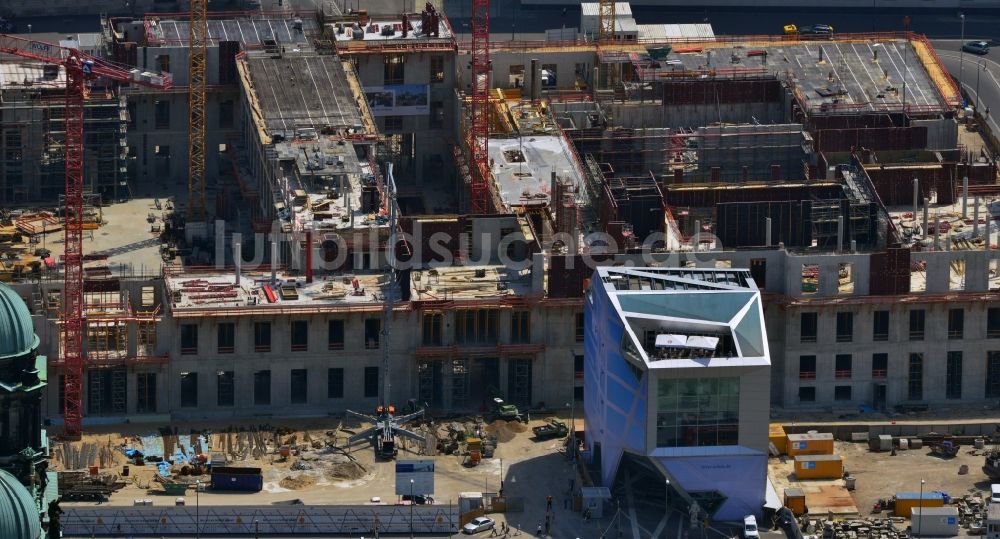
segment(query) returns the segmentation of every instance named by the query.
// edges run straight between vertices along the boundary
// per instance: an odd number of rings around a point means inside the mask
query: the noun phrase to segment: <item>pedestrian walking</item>
[[[543,526],[541,521],[540,520],[537,526],[537,535],[540,536],[542,535]]]
[[[547,510],[550,511],[552,510],[553,502],[553,496],[549,495],[546,499],[547,505]]]

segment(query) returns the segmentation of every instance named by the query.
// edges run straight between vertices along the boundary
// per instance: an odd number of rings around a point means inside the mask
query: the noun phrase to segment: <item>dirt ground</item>
[[[975,451],[971,445],[962,447],[955,458],[944,459],[931,455],[928,447],[898,451],[894,457],[888,452],[870,452],[866,443],[835,442],[835,452],[844,458],[845,468],[856,480],[856,489],[849,494],[860,516],[868,516],[877,500],[891,498],[896,492],[920,492],[921,479],[925,480],[924,491],[944,491],[954,498],[969,494],[979,493],[988,498],[990,482],[981,469],[983,462],[982,451]],[[843,480],[812,480],[796,481],[793,472],[793,458],[784,463],[772,457],[769,467],[769,475],[775,484],[779,497],[783,499],[784,488],[801,488],[806,491],[810,512],[816,513],[810,494],[824,498],[818,491],[823,490],[827,497],[832,497],[836,506],[838,493],[846,493]],[[968,465],[968,473],[960,476],[959,471],[962,464]],[[834,508],[833,513],[850,516],[846,509],[840,513]]]
[[[253,494],[212,492],[209,488],[198,495],[198,503],[210,505],[261,505],[298,499],[307,504],[354,504],[369,503],[372,497],[380,497],[383,503],[395,503],[394,484],[394,461],[376,461],[371,447],[366,441],[353,445],[348,453],[318,449],[292,455],[286,461],[269,445],[270,452],[261,458],[232,461],[228,465],[263,468],[264,487],[262,492]],[[455,503],[460,492],[498,490],[503,469],[505,492],[511,495],[537,496],[553,485],[568,485],[566,478],[575,476],[565,457],[562,440],[535,441],[530,427],[545,424],[545,419],[534,419],[528,424],[498,422],[484,425],[484,432],[497,436],[498,446],[493,458],[483,460],[477,467],[464,466],[465,457],[458,455],[426,456],[418,453],[412,442],[400,448],[398,459],[434,459],[436,463],[435,488],[434,496],[436,503]],[[135,499],[151,499],[154,505],[173,505],[175,496],[166,495],[154,479],[156,467],[148,464],[140,467],[129,465],[129,477],[120,477],[127,485],[113,494],[108,505],[132,505]],[[323,420],[281,420],[281,426],[293,430],[297,444],[302,444],[306,434],[314,441],[331,439],[328,435],[333,432],[338,445],[343,446],[350,434],[365,427],[360,424],[342,424],[336,417]],[[121,474],[126,459],[116,447],[129,436],[155,434],[156,427],[148,425],[122,425],[111,431],[87,433],[81,443],[94,443],[112,450],[104,452],[115,455],[113,464],[106,460],[100,472]],[[185,429],[213,430],[219,432],[235,423],[184,425]],[[187,503],[195,503],[194,487],[187,490]],[[188,430],[180,430],[180,442],[186,445]],[[59,470],[61,466],[58,456],[52,459],[52,469]],[[198,478],[191,476],[182,478],[192,483]],[[56,442],[52,446],[60,451],[62,443]],[[209,475],[199,477],[206,483]],[[94,502],[76,502],[85,506]],[[283,443],[290,436],[281,436]]]

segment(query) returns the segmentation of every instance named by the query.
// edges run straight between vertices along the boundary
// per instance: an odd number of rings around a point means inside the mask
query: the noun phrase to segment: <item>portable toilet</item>
[[[806,503],[804,491],[798,488],[790,488],[784,490],[784,506],[788,508],[794,515],[799,516],[806,513]]]

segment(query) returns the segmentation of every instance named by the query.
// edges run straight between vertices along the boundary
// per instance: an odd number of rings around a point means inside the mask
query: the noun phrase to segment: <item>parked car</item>
[[[832,26],[825,24],[817,24],[813,26],[813,33],[820,34],[833,34],[834,30]]]
[[[434,503],[433,497],[429,495],[403,495],[402,498],[403,501],[411,501],[415,505],[429,505]]]
[[[468,534],[473,534],[493,529],[495,526],[495,521],[487,517],[478,517],[467,523],[463,528],[463,533]]]
[[[962,47],[963,51],[971,53],[981,55],[986,55],[989,51],[989,44],[984,41],[972,41],[965,43]]]

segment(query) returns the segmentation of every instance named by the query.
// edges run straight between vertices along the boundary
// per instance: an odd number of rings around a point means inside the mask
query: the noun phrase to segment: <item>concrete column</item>
[[[979,197],[974,197],[973,218],[973,238],[978,237],[979,235],[979,203],[980,205]]]
[[[770,247],[772,243],[772,219],[768,216],[765,220],[765,246]]]
[[[241,252],[241,242],[234,242],[233,246],[235,275],[234,276],[235,280],[234,284],[238,287],[240,285],[241,271],[241,261],[242,257]]]
[[[966,219],[968,214],[967,213],[968,200],[969,188],[969,180],[967,176],[963,176],[962,183],[962,218]]]
[[[271,273],[270,282],[271,286],[275,286],[276,282],[276,274],[278,251],[278,246],[276,238],[272,238],[271,247]]]
[[[919,181],[916,177],[913,180],[913,215],[915,221],[918,210],[919,184]]]
[[[940,219],[939,215],[935,214],[935,229],[933,243],[934,249],[936,250],[940,249],[940,243],[939,239],[940,235]]]
[[[529,96],[532,102],[537,101],[540,91],[540,74],[539,59],[535,58],[530,60],[531,80],[531,85],[529,91]]]
[[[844,231],[844,225],[843,216],[838,216],[837,221],[837,241],[836,252],[840,253],[842,251],[844,243],[843,241]]]
[[[927,198],[924,198],[923,201],[924,206],[923,209],[923,219],[922,238],[927,240],[928,234],[928,224],[929,202]]]

